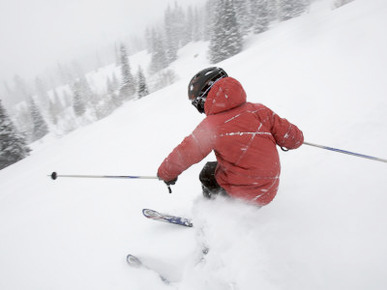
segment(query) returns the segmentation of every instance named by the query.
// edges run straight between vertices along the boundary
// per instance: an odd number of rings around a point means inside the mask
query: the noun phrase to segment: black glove
[[[167,185],[169,193],[173,193],[172,192],[170,185],[174,185],[176,182],[178,178],[176,177],[175,179],[167,181],[163,180],[166,185]],[[160,177],[158,178],[161,180],[162,180]]]
[[[164,179],[164,181],[168,186],[172,185],[176,185],[174,184],[176,183],[178,178],[177,177],[174,179],[169,181],[165,181]]]

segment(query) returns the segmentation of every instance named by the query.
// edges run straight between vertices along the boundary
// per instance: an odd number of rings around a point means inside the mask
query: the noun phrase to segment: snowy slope
[[[186,100],[186,87],[191,75],[207,65],[205,43],[195,43],[184,48],[174,66],[181,81],[140,100],[127,103],[108,118],[77,130],[59,139],[49,138],[35,146],[33,154],[28,158],[0,171],[0,289],[188,289],[386,289],[387,233],[387,203],[386,164],[343,155],[305,146],[291,152],[281,153],[282,176],[279,194],[271,204],[259,210],[252,206],[223,200],[213,202],[202,200],[197,176],[205,160],[182,174],[170,195],[163,183],[155,180],[58,179],[55,183],[46,176],[54,170],[64,174],[154,175],[163,158],[191,131],[202,118]],[[316,2],[309,14],[277,25],[267,32],[250,39],[244,52],[220,64],[231,75],[240,80],[245,87],[250,101],[261,102],[300,127],[308,141],[386,158],[387,104],[387,34],[387,3],[383,0],[357,0],[336,10],[330,11],[329,1]],[[194,218],[195,228],[183,228],[149,221],[141,216],[141,210],[146,207]],[[124,257],[130,252],[140,256],[177,283],[167,286],[153,272],[128,268]],[[209,245],[210,251],[204,261],[199,263],[201,244]]]

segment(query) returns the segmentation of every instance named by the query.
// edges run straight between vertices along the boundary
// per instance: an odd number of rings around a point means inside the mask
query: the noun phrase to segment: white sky
[[[205,0],[0,0],[0,81],[7,79],[12,79],[15,74],[28,78],[43,70],[47,66],[54,65],[59,61],[74,57],[89,50],[94,53],[93,48],[99,44],[112,42],[118,38],[135,34],[137,30],[142,36],[145,28],[163,17],[167,4],[176,2],[185,7],[190,4],[198,4],[205,3]]]

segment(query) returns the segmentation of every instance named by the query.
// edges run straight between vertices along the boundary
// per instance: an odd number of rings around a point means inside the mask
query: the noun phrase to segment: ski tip
[[[142,212],[144,216],[151,219],[159,218],[163,215],[158,212],[154,210],[148,209],[143,209]]]
[[[156,212],[153,210],[149,210],[151,209],[144,208],[143,210],[142,208],[142,212],[145,216],[148,212]]]
[[[132,266],[137,267],[141,267],[142,265],[142,261],[141,263],[140,259],[135,256],[131,254],[128,254],[126,258],[127,263]]]
[[[142,209],[142,213],[145,217],[149,218],[149,212],[152,210],[146,209]]]

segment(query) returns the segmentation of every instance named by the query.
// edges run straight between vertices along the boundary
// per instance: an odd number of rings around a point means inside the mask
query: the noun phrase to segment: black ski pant
[[[218,163],[219,162],[214,161],[212,162],[207,162],[200,173],[199,178],[202,184],[203,196],[210,199],[215,197],[215,195],[217,195],[228,196],[227,192],[219,185],[215,178],[215,173]]]

